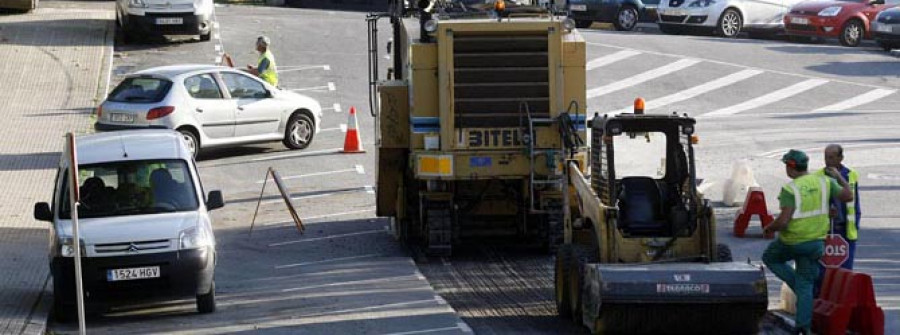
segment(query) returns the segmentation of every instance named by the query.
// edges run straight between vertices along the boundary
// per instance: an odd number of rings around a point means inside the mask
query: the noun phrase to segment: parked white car
[[[215,240],[209,211],[225,206],[221,191],[212,191],[205,195],[194,161],[181,136],[172,130],[136,130],[83,136],[77,139],[80,203],[78,208],[79,232],[82,249],[82,274],[86,305],[89,310],[101,310],[111,304],[145,299],[194,298],[200,313],[209,313],[215,310],[214,270],[216,262]],[[64,146],[54,186],[52,205],[42,202],[35,204],[34,219],[51,222],[49,260],[53,283],[54,317],[61,322],[75,318],[74,246],[69,195],[69,147]]]
[[[195,156],[202,149],[264,142],[281,141],[290,149],[303,149],[310,145],[315,135],[320,130],[321,106],[314,99],[272,86],[253,75],[228,67],[204,65],[180,65],[152,68],[129,75],[115,88],[98,108],[95,129],[99,131],[144,128],[167,128],[179,131]]]
[[[783,18],[792,6],[803,0],[783,0],[779,1],[757,0],[661,0],[658,9],[659,18],[658,23],[661,32],[672,34],[678,34],[690,29],[709,30],[720,36],[730,38],[736,37],[741,31],[747,31],[753,34],[769,34],[784,30]]]
[[[116,21],[124,34],[124,41],[128,43],[148,35],[199,35],[201,41],[210,41],[214,7],[213,0],[116,0]]]

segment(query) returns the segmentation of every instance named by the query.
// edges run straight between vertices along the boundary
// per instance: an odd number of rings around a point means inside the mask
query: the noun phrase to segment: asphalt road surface
[[[253,42],[260,33],[271,37],[283,87],[317,98],[326,109],[321,132],[307,150],[291,152],[278,143],[210,151],[198,163],[207,189],[222,189],[229,205],[214,214],[220,253],[217,278],[221,312],[196,317],[188,301],[147,310],[125,309],[97,319],[99,332],[232,332],[265,330],[288,333],[301,327],[311,333],[334,333],[338,329],[355,333],[436,333],[472,330],[483,334],[585,332],[555,317],[552,293],[552,258],[548,255],[483,247],[459,252],[447,259],[419,259],[417,271],[409,261],[410,253],[386,233],[387,219],[374,218],[374,182],[373,119],[368,116],[365,13],[281,8],[231,6],[217,8],[219,29],[212,42],[166,41],[134,46],[117,46],[113,82],[122,74],[158,65],[182,63],[212,63],[225,51],[241,66],[256,62]],[[900,141],[895,125],[900,119],[900,61],[869,43],[859,48],[844,48],[832,41],[820,44],[797,44],[781,40],[723,39],[707,36],[667,36],[644,24],[642,31],[626,33],[595,29],[581,30],[588,43],[588,112],[600,114],[627,110],[636,96],[647,99],[647,113],[687,113],[698,118],[698,170],[708,197],[718,202],[734,162],[747,159],[767,197],[770,211],[777,211],[776,192],[786,180],[779,158],[788,148],[804,149],[812,156],[811,167],[822,166],[822,149],[829,143],[845,144],[846,164],[859,170],[863,215],[856,269],[873,275],[879,304],[886,310],[887,334],[900,332],[900,273],[897,266],[900,210],[894,205],[900,192]],[[265,172],[271,166],[286,178],[308,227],[306,236],[298,237],[273,188],[266,192],[253,238],[247,233]],[[768,240],[761,239],[757,223],[743,240],[731,237],[731,223],[737,209],[717,203],[720,239],[732,245],[736,258],[758,262]],[[365,155],[337,155],[350,107],[357,107]],[[367,323],[359,300],[384,298],[386,307],[375,325]],[[777,307],[780,282],[770,276],[770,306]],[[457,324],[446,304],[454,308],[465,324]],[[381,28],[382,42],[388,41],[389,26]],[[53,325],[54,331],[72,331],[67,325]],[[353,291],[374,285],[377,292]],[[423,304],[428,308],[395,308]],[[422,287],[422,275],[431,283]],[[337,274],[343,284],[333,285]],[[422,319],[410,319],[417,312]]]

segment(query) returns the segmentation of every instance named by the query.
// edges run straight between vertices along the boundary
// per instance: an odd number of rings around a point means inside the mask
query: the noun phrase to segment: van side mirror
[[[52,222],[53,218],[52,217],[53,215],[50,208],[49,204],[45,202],[39,202],[34,204],[34,218],[39,221],[43,221]]]
[[[213,190],[208,193],[206,204],[207,210],[213,210],[224,207],[225,203],[222,193],[218,190]]]

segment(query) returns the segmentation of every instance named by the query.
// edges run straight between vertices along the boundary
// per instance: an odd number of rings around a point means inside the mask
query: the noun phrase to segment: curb
[[[51,293],[48,289],[48,286],[51,280],[49,273],[43,284],[42,291],[34,305],[32,312],[21,334],[24,335],[42,335],[47,333],[47,328],[51,302]]]

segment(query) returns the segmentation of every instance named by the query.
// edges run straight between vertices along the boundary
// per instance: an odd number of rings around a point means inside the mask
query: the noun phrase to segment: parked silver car
[[[129,75],[115,88],[98,108],[95,129],[99,131],[142,128],[167,128],[180,131],[195,157],[202,149],[281,140],[289,149],[304,149],[311,143],[319,128],[321,117],[321,105],[311,98],[272,86],[250,74],[227,67],[204,65],[179,65],[152,68]]]

